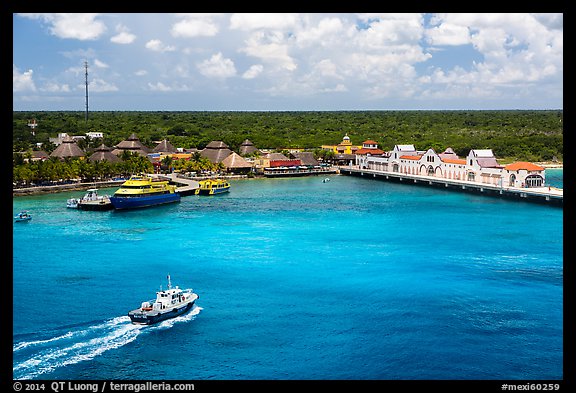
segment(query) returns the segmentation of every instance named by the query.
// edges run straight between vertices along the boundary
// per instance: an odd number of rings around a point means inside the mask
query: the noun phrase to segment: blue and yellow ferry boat
[[[121,186],[109,199],[115,209],[127,209],[140,208],[176,202],[180,201],[181,196],[176,190],[176,186],[170,185],[168,181],[156,180],[148,175],[133,175],[125,182]]]
[[[223,179],[208,179],[199,182],[199,188],[195,189],[195,194],[204,195],[212,195],[224,193],[229,191],[230,187],[230,183]]]

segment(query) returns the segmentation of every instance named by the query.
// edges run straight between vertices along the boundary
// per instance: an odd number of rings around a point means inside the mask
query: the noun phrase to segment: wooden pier
[[[492,184],[487,184],[462,180],[449,179],[437,177],[408,174],[393,172],[387,172],[361,168],[357,166],[339,166],[339,172],[343,175],[349,175],[381,180],[392,181],[408,184],[415,184],[419,185],[440,187],[453,190],[475,193],[483,195],[500,197],[531,202],[542,203],[557,206],[563,206],[563,190],[555,187],[536,187],[532,188],[502,187]]]

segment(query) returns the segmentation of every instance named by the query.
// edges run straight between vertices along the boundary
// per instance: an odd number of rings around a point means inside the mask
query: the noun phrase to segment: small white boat
[[[192,289],[181,290],[177,285],[174,289],[171,286],[170,275],[168,275],[168,289],[156,292],[156,299],[148,301],[142,303],[140,307],[127,313],[133,324],[146,325],[152,324],[181,315],[189,311],[193,306],[195,302],[199,297]]]
[[[17,222],[27,222],[31,220],[32,218],[32,217],[27,210],[23,210],[15,216],[14,217],[14,221]]]
[[[76,198],[71,198],[69,199],[68,199],[66,204],[67,208],[77,209],[78,207],[78,201],[80,201]]]
[[[88,189],[85,194],[82,198],[71,198],[67,200],[67,208],[77,209],[84,210],[109,210],[113,208],[109,195],[99,195],[97,189],[93,188],[94,189]]]
[[[323,178],[323,183],[326,183],[330,181],[330,179],[329,178],[325,178],[324,180]]]

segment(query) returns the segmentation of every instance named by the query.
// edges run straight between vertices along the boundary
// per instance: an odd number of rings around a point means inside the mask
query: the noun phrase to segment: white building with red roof
[[[528,162],[518,162],[504,166],[499,164],[491,149],[471,149],[465,160],[459,158],[451,148],[447,148],[443,153],[438,154],[431,148],[425,151],[417,151],[413,145],[395,145],[393,150],[379,155],[363,154],[356,154],[356,165],[362,169],[370,169],[378,171],[465,181],[504,187],[543,187],[545,183],[545,168]]]

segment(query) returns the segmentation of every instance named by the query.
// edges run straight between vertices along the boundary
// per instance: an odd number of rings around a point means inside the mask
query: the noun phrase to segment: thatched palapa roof
[[[314,158],[314,153],[312,152],[295,152],[291,154],[297,159],[301,159],[301,165],[310,166],[318,166],[319,162]]]
[[[259,151],[250,140],[247,139],[240,145],[239,150],[240,155],[245,156]]]
[[[79,147],[74,139],[70,136],[66,136],[62,142],[50,155],[52,157],[57,157],[62,159],[68,157],[84,157],[85,155],[84,151]]]
[[[221,162],[232,153],[232,152],[224,142],[220,141],[212,141],[200,152],[201,156],[209,159],[213,163],[219,163]]]
[[[103,144],[96,149],[95,150],[93,154],[89,157],[89,161],[94,162],[100,161],[119,162],[120,158],[112,153],[111,154],[110,148],[109,148]]]
[[[161,152],[166,153],[176,153],[177,149],[166,139],[165,139],[159,143],[158,144],[153,150],[153,152],[157,153]]]
[[[143,156],[145,156],[149,153],[149,149],[144,145],[140,141],[136,134],[132,133],[128,139],[123,141],[118,144],[112,152],[115,155],[121,155],[123,151],[128,151],[135,152]]]
[[[252,164],[247,161],[242,157],[238,154],[234,152],[232,152],[229,156],[225,158],[222,162],[226,167],[231,169],[246,168],[251,168]]]

